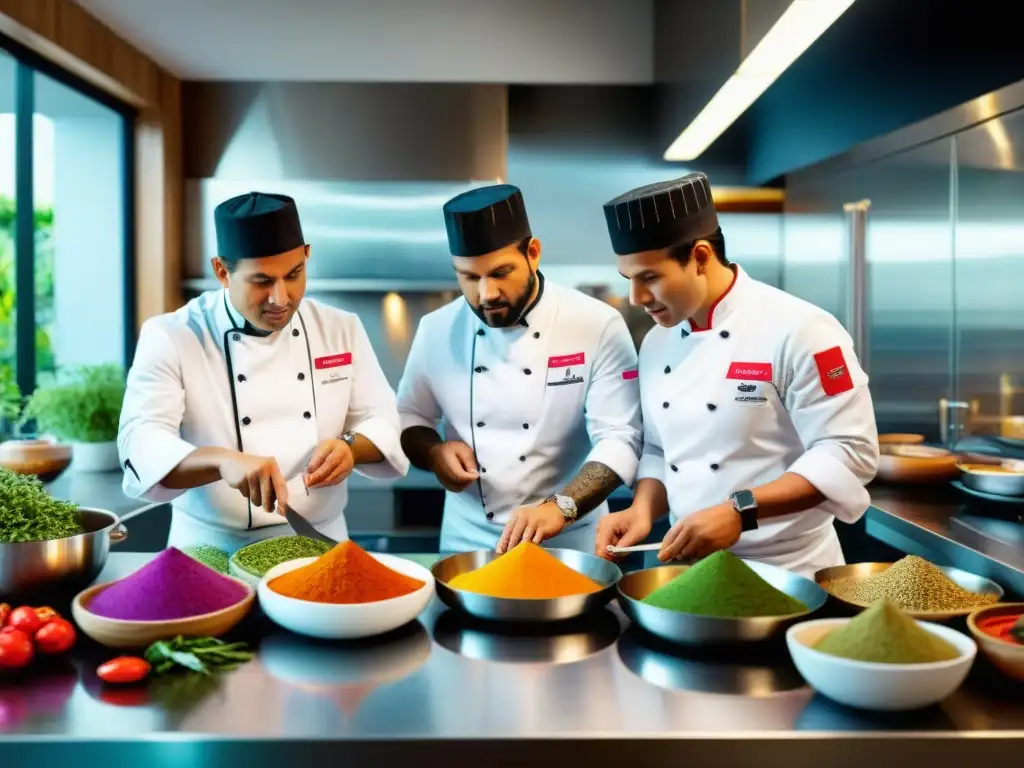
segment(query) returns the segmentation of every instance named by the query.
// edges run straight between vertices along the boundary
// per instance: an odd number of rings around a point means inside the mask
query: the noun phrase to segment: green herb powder
[[[77,505],[55,499],[47,493],[42,484],[35,475],[21,475],[0,467],[0,543],[39,541],[65,538],[82,532],[75,513]]]
[[[328,544],[300,536],[282,536],[253,543],[237,551],[232,559],[235,565],[252,574],[261,577],[274,566],[286,561],[308,557],[318,557],[331,549]]]
[[[690,567],[678,576],[643,599],[642,603],[679,612],[711,616],[733,618],[763,616],[777,616],[801,613],[808,610],[806,605],[770,585],[740,559],[726,551],[719,551]]]
[[[203,544],[182,549],[187,555],[220,573],[224,574],[228,574],[229,570],[229,557],[228,553],[211,545]]]
[[[951,644],[925,629],[888,600],[882,599],[852,619],[842,628],[832,631],[813,646],[816,650],[832,655],[861,661],[900,664],[927,663],[956,659],[960,654]]]

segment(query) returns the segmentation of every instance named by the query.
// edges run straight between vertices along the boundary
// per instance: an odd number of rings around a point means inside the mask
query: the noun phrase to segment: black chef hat
[[[620,255],[660,249],[710,236],[719,226],[708,177],[701,172],[693,172],[681,178],[636,188],[606,203],[604,209],[613,250]]]
[[[450,251],[453,256],[478,256],[495,251],[532,236],[521,192],[515,185],[501,184],[478,188],[463,193],[449,200],[443,207]]]
[[[242,259],[259,258],[277,255],[305,245],[296,205],[293,199],[285,195],[251,192],[226,200],[216,207],[214,214],[218,251],[218,255],[225,260],[232,263]]]

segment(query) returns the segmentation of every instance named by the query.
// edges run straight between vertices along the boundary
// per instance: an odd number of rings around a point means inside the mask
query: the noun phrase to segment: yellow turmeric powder
[[[532,599],[548,599],[595,592],[601,590],[602,586],[566,565],[539,546],[531,542],[522,542],[508,552],[480,568],[454,577],[449,583],[450,588],[501,598]]]

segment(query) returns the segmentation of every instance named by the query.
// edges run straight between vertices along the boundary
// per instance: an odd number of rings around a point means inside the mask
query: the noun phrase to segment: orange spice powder
[[[587,594],[601,590],[602,586],[566,565],[541,547],[531,542],[522,542],[508,552],[480,568],[454,577],[449,583],[450,588],[501,598],[534,599],[549,599],[581,594]]]

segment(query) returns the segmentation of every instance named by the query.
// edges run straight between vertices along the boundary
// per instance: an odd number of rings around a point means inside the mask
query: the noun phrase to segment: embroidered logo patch
[[[316,370],[338,367],[352,364],[352,352],[343,353],[324,357],[315,358],[314,363]]]
[[[623,380],[634,380],[638,378],[638,369],[630,369],[622,372],[621,376]]]
[[[854,386],[853,380],[840,347],[837,346],[813,355],[823,390],[827,396],[834,396],[852,390]]]
[[[581,352],[575,354],[549,357],[548,364],[548,368],[557,368],[575,365],[581,365],[585,363],[585,353]]]
[[[728,370],[727,379],[761,381],[770,382],[772,379],[772,363],[742,362],[732,362]]]
[[[585,360],[585,353],[581,352],[576,354],[548,357],[547,386],[556,386],[578,384],[585,382],[583,376]]]

